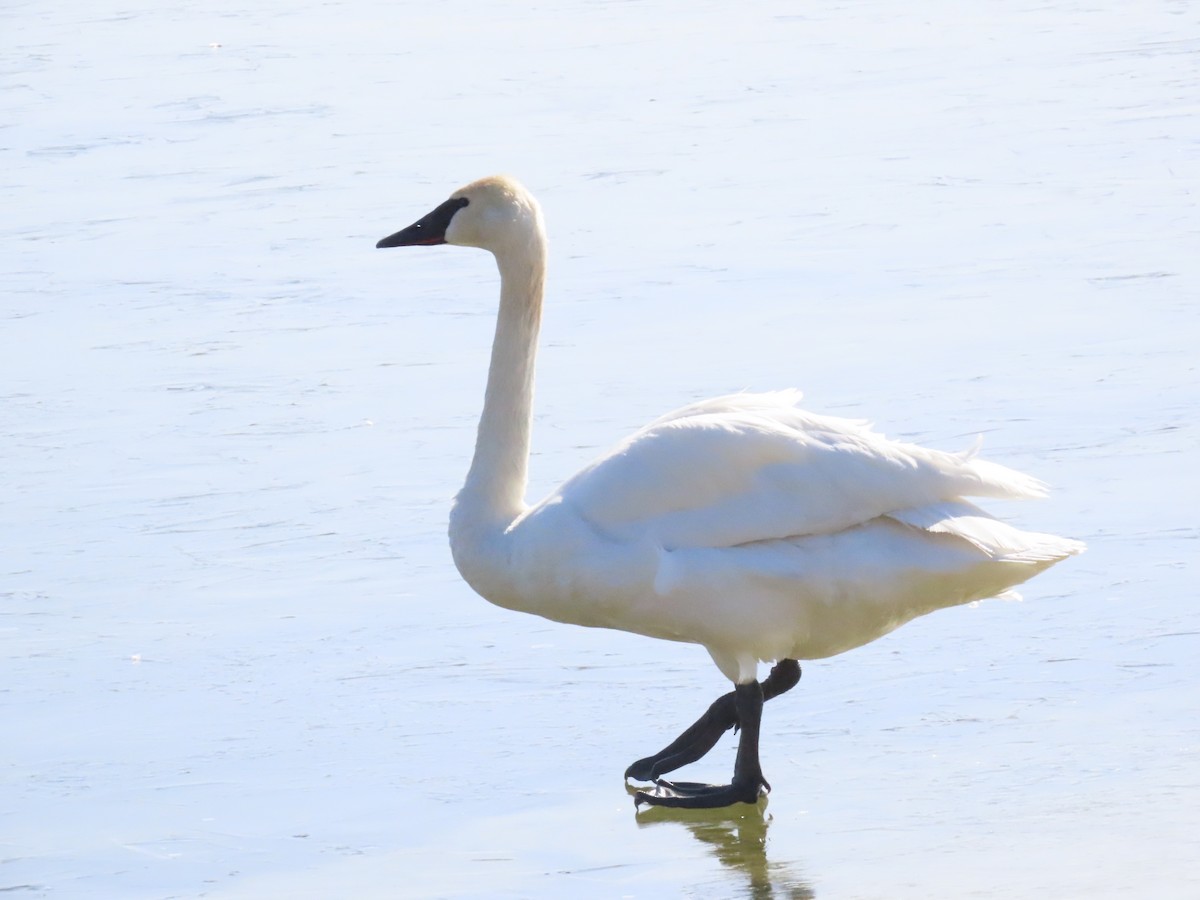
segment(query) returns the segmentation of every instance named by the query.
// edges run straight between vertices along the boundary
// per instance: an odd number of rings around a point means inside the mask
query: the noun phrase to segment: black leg
[[[759,755],[759,734],[764,695],[763,686],[757,681],[736,686],[734,693],[737,719],[740,726],[741,734],[732,781],[727,785],[718,786],[693,783],[660,781],[655,793],[641,792],[635,793],[635,804],[647,803],[654,805],[681,808],[714,808],[728,806],[736,802],[755,803],[763,790],[770,790],[761,770]]]
[[[773,666],[767,678],[762,681],[764,700],[769,700],[786,692],[797,685],[801,677],[801,667],[795,659],[783,659]]]
[[[736,692],[729,692],[713,703],[702,717],[659,753],[637,761],[626,770],[625,777],[643,781],[652,781],[665,774],[697,760],[704,756],[728,729],[738,727],[739,722],[735,697]],[[801,677],[801,668],[795,659],[783,659],[776,664],[761,684],[764,701],[780,695],[795,686]]]
[[[638,760],[625,771],[625,778],[643,781],[652,781],[665,774],[697,760],[704,756],[718,741],[727,730],[737,726],[735,692],[730,692],[717,699],[701,717],[668,746],[653,756]]]

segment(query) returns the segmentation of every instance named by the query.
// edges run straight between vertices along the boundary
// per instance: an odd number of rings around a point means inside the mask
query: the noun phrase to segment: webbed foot
[[[740,724],[736,691],[732,691],[715,700],[702,716],[674,741],[658,753],[638,760],[628,767],[623,775],[627,779],[649,782],[657,781],[662,776],[703,757],[730,728],[737,730]],[[801,668],[795,659],[783,659],[778,662],[761,684],[763,701],[769,700],[789,690],[797,684],[801,676]]]
[[[624,778],[642,781],[655,781],[662,775],[677,769],[704,756],[727,730],[737,726],[735,694],[731,692],[717,699],[699,720],[691,726],[673,742],[657,754],[638,760],[627,768]]]
[[[653,791],[639,791],[634,796],[635,806],[646,804],[666,807],[700,809],[725,807],[738,803],[757,803],[760,797],[771,789],[766,780],[750,781],[738,781],[735,777],[735,782],[728,785],[714,785],[692,782],[674,782],[659,780]]]
[[[756,681],[736,685],[733,695],[732,721],[740,726],[741,734],[731,784],[718,786],[688,782],[670,782],[659,779],[653,792],[639,791],[635,793],[635,805],[645,804],[692,809],[725,807],[737,803],[756,803],[761,791],[770,788],[762,774],[759,759],[759,733],[764,696],[763,685]],[[711,717],[714,710],[726,700],[724,696],[714,704],[704,719]],[[661,760],[655,763],[651,757],[652,769],[661,765]]]

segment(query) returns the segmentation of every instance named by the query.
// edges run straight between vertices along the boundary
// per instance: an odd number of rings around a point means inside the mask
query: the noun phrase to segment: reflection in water
[[[790,871],[789,864],[769,861],[767,855],[767,833],[771,820],[766,814],[767,799],[763,798],[757,805],[737,804],[728,808],[694,810],[647,806],[637,813],[638,827],[660,827],[670,823],[682,824],[700,841],[711,846],[711,852],[725,866],[748,877],[747,896],[756,900],[813,900],[815,894],[809,882]]]

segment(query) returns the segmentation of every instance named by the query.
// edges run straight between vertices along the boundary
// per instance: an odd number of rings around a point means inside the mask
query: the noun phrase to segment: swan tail
[[[946,534],[966,541],[995,561],[1032,565],[1045,566],[1084,551],[1085,545],[1079,541],[1054,535],[1020,530],[991,516],[967,501],[951,501],[890,513],[888,517],[903,524],[936,534]]]
[[[953,455],[959,462],[970,483],[964,492],[971,495],[1013,499],[1034,499],[1046,496],[1049,489],[1047,484],[1039,479],[1003,465],[980,458],[984,438],[980,434],[969,448]]]

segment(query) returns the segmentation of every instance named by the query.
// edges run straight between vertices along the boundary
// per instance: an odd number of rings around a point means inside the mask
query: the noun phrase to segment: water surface
[[[0,573],[0,891],[47,897],[1120,897],[1200,894],[1200,620],[1195,607],[1197,410],[1197,28],[1187,4],[822,4],[564,3],[518,17],[483,3],[270,3],[255,8],[9,3],[4,10],[3,228]],[[889,434],[956,450],[983,434],[988,455],[1053,483],[1051,499],[997,510],[1020,524],[1085,539],[1091,549],[1025,586],[1026,600],[943,611],[840,658],[807,665],[800,688],[766,708],[762,759],[774,791],[764,805],[710,813],[635,812],[619,773],[663,744],[727,687],[702,649],[562,626],[488,607],[457,579],[444,540],[447,507],[470,459],[494,312],[495,272],[485,255],[444,248],[376,253],[373,242],[427,212],[459,184],[496,170],[516,173],[543,199],[552,240],[531,491],[536,498],[628,431],[680,403],[731,390],[800,386],[813,410],[870,418]],[[689,775],[723,780],[734,756],[728,740]]]

